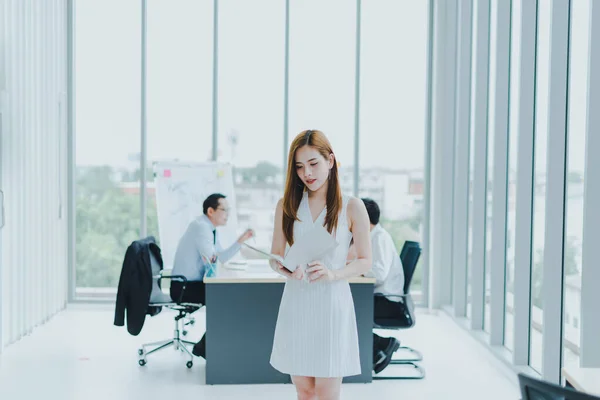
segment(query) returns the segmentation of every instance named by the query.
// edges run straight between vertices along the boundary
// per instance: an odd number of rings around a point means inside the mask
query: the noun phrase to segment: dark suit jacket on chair
[[[132,335],[137,335],[140,333],[144,323],[146,314],[156,315],[160,311],[161,307],[150,307],[149,303],[152,290],[152,272],[150,258],[150,251],[159,263],[162,270],[163,264],[159,247],[156,245],[154,237],[150,236],[147,238],[135,241],[127,248],[122,268],[118,286],[115,311],[114,325],[119,326],[124,326],[125,320],[125,310],[127,310],[127,330]]]

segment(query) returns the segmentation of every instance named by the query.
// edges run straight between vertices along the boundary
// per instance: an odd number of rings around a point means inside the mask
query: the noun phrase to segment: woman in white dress
[[[371,247],[369,233],[369,219],[363,202],[359,199],[341,194],[337,163],[329,141],[321,131],[308,130],[300,133],[293,141],[290,148],[284,197],[277,204],[271,253],[284,256],[287,247],[317,224],[322,224],[335,238],[339,245],[320,259],[299,267],[292,273],[276,261],[271,260],[272,268],[287,278],[279,310],[270,364],[282,373],[290,374],[300,399],[339,399],[342,377],[361,374],[355,311],[348,278],[361,275],[371,269]],[[346,258],[352,237],[355,244],[357,259],[346,266]]]

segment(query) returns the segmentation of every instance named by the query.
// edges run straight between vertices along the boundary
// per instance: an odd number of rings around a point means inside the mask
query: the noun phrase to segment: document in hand
[[[298,265],[306,264],[312,261],[317,260],[336,247],[338,243],[333,237],[323,226],[317,225],[309,231],[299,238],[295,238],[295,242],[288,250],[285,258],[265,252],[246,244],[245,246],[281,263],[285,267],[292,272],[296,269]]]

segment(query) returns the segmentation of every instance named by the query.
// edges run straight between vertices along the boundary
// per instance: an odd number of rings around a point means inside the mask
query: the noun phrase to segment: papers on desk
[[[278,255],[265,252],[247,244],[243,244],[247,247],[281,263],[285,267],[292,272],[296,269],[298,265],[306,264],[322,257],[338,245],[337,241],[333,237],[323,226],[317,225],[299,238],[295,238],[295,243],[288,249],[285,259]]]
[[[237,270],[246,270],[248,266],[248,264],[246,260],[231,260],[223,264],[223,267],[230,269]]]

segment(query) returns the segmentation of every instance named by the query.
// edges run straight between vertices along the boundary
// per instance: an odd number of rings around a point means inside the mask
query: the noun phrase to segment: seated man
[[[370,234],[372,246],[372,268],[366,276],[375,278],[374,292],[386,296],[399,296],[403,294],[404,280],[404,273],[400,258],[391,235],[379,224],[380,214],[379,206],[373,199],[363,198],[370,220]],[[387,367],[392,359],[393,353],[399,348],[400,344],[396,338],[383,338],[373,333],[373,369],[377,374]],[[374,318],[393,318],[397,308],[393,304],[401,299],[397,297],[389,297],[375,296],[374,301]],[[355,258],[353,246],[351,246],[348,257],[349,261]]]
[[[182,301],[185,302],[205,304],[205,285],[203,281],[205,272],[206,262],[202,259],[214,259],[215,255],[221,262],[228,262],[240,249],[242,244],[255,234],[251,229],[247,230],[227,249],[222,248],[219,242],[216,226],[224,226],[227,222],[229,209],[226,196],[217,193],[209,195],[203,204],[203,215],[192,221],[179,241],[174,258],[173,275],[184,275],[188,280]],[[171,298],[175,301],[179,301],[183,288],[183,283],[172,281],[170,291]],[[200,341],[194,347],[192,353],[197,356],[205,357],[205,334]]]

